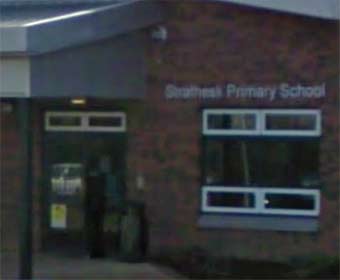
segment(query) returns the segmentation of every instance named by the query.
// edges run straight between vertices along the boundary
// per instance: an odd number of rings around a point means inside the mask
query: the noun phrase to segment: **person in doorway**
[[[87,245],[90,257],[92,258],[105,257],[104,242],[104,231],[103,227],[104,223],[105,207],[105,176],[101,173],[98,165],[98,161],[93,159],[88,162],[86,176],[86,206],[85,204],[86,212],[86,225]]]

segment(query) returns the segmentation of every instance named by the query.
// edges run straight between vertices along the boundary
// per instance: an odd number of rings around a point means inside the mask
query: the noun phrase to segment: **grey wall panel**
[[[31,66],[31,92],[33,97],[90,97],[113,98],[140,98],[144,96],[145,90],[146,65],[145,64],[145,36],[142,32],[116,37],[115,39],[98,42],[98,43],[51,53],[32,57]]]
[[[18,27],[13,27],[8,26],[4,27],[0,27],[0,53],[16,53],[25,52],[27,48],[27,34],[25,29]],[[1,11],[0,13],[0,18],[1,16]]]
[[[200,215],[198,222],[199,227],[204,228],[219,229],[223,228],[238,229],[264,230],[283,231],[310,232],[314,232],[318,230],[318,218],[304,217],[278,216],[264,216],[244,215]]]
[[[0,57],[0,97],[28,97],[30,94],[30,59],[27,57]]]

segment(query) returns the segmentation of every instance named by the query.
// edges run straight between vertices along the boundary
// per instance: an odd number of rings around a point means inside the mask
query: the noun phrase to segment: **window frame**
[[[257,205],[256,198],[256,193],[254,188],[244,187],[235,187],[229,186],[231,187],[212,186],[208,185],[210,186],[203,186],[201,192],[202,190],[202,195],[201,208],[204,212],[225,213],[255,213],[257,212],[256,205]],[[211,192],[236,193],[254,194],[255,207],[233,207],[213,206],[209,206],[208,203],[208,193],[210,193]]]
[[[316,136],[321,136],[321,114],[320,110],[312,109],[272,109],[268,110],[261,110],[262,116],[262,121],[263,125],[262,134],[264,136]],[[270,114],[273,115],[298,115],[302,116],[307,115],[311,115],[315,116],[315,126],[313,130],[308,130],[288,129],[284,130],[274,129],[266,129],[266,120],[267,122],[266,116]]]
[[[67,111],[63,112],[59,111],[49,111],[45,113],[45,131],[58,131],[81,132],[125,132],[127,128],[126,119],[126,114],[123,112],[105,112],[87,111],[83,112],[75,111]],[[89,124],[90,117],[121,117],[121,126],[94,126]],[[50,117],[80,117],[80,125],[64,126],[58,126],[50,124]]]
[[[246,109],[205,109],[203,112],[203,134],[209,136],[213,136],[213,135],[217,136],[226,135],[242,136],[249,135],[259,135],[261,125],[260,123],[259,112],[258,110]],[[208,119],[210,114],[215,115],[238,115],[253,114],[255,117],[255,128],[253,129],[210,129],[208,126]]]
[[[201,207],[202,212],[207,213],[237,213],[260,214],[292,215],[297,216],[318,216],[320,213],[320,190],[316,189],[302,189],[280,188],[268,188],[246,187],[222,186],[202,186],[201,193],[202,194]],[[314,209],[310,210],[292,209],[271,209],[265,208],[266,198],[266,194],[293,194],[310,195],[314,197]],[[218,192],[241,193],[250,193],[254,194],[254,207],[238,207],[208,206],[208,192]]]
[[[269,139],[278,137],[281,139],[293,139],[291,138],[311,140],[322,136],[322,130],[321,109],[216,109],[210,108],[208,109],[203,109],[202,120],[202,150],[205,155],[206,144],[206,140],[216,136],[222,140],[229,138],[236,138],[244,139],[244,137],[258,139]],[[202,162],[201,183],[201,211],[204,213],[217,214],[230,213],[266,215],[300,216],[315,217],[320,215],[320,190],[315,188],[306,189],[301,187],[297,188],[289,187],[273,187],[267,186],[259,187],[237,186],[205,185],[204,178],[206,170]],[[208,116],[214,114],[244,114],[251,113],[256,116],[255,125],[256,129],[252,130],[218,129],[208,129]],[[266,116],[270,114],[287,115],[315,115],[315,125],[313,129],[309,130],[290,129],[284,130],[274,130],[266,129]],[[314,199],[314,207],[312,210],[300,209],[266,208],[264,203],[266,194],[277,194],[291,194],[312,195]],[[255,203],[254,207],[232,207],[208,206],[208,194],[210,191],[221,192],[236,192],[255,193],[254,199]],[[201,159],[204,160],[205,156]]]
[[[275,136],[292,137],[305,136],[309,137],[316,136],[316,137],[321,136],[321,111],[318,109],[203,109],[202,126],[202,132],[204,136]],[[314,129],[308,130],[288,129],[284,130],[266,129],[266,116],[270,114],[275,115],[315,115],[315,125]],[[253,114],[255,117],[255,129],[210,129],[208,126],[208,119],[210,115],[224,115],[232,115]]]

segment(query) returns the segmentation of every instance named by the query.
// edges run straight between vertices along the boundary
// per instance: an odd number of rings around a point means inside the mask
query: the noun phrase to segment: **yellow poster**
[[[66,221],[67,213],[67,209],[65,204],[52,204],[51,207],[51,227],[53,228],[62,229],[66,228]]]

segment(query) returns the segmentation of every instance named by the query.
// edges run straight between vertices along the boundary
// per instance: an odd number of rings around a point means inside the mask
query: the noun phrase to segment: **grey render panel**
[[[27,17],[18,14],[17,19],[14,12],[14,18],[6,17],[0,18],[0,30],[2,37],[4,43],[9,35],[15,38],[6,44],[6,49],[0,45],[0,50],[4,55],[7,52],[22,52],[22,47],[16,44],[18,33],[10,33],[13,27],[24,30],[21,32],[26,32],[26,48],[24,52],[29,55],[45,53],[58,50],[64,48],[86,44],[144,28],[162,21],[161,3],[154,1],[148,1],[131,0],[127,1],[123,1],[109,5],[99,6],[94,7],[81,5],[76,9],[72,8],[60,7],[57,8],[55,14],[51,13],[51,7],[46,7],[45,16],[44,18],[44,8],[34,8],[37,11],[35,19],[32,13],[32,7],[22,7],[17,9],[25,9],[21,14],[27,13]],[[64,16],[63,18],[55,19],[56,16]],[[48,19],[50,21],[40,21]]]
[[[29,57],[20,56],[12,57],[0,57],[0,98],[5,97],[30,97],[30,61]]]
[[[245,5],[258,8],[290,13],[299,15],[308,16],[326,19],[333,20],[340,20],[340,7],[339,0],[213,0],[215,1],[226,2],[236,4]]]
[[[266,230],[279,231],[285,231],[308,232],[314,232],[318,230],[318,222],[317,218],[305,217],[276,216],[265,216],[243,215],[244,214],[236,215],[222,215],[204,214],[199,217],[198,224],[201,228],[221,229],[225,228],[236,229]]]
[[[27,48],[27,37],[26,30],[21,28],[15,27],[9,27],[5,29],[0,29],[0,54],[6,52],[17,52],[22,53],[20,52],[25,52]]]
[[[116,98],[142,98],[145,93],[145,75],[146,77],[144,48],[145,44],[145,34],[140,32],[121,36],[113,39],[99,42],[80,47],[65,49],[61,51],[31,57],[31,89],[32,97],[83,97]]]

